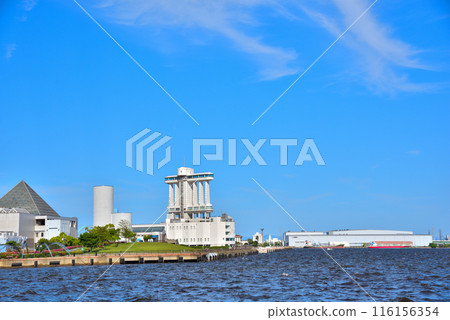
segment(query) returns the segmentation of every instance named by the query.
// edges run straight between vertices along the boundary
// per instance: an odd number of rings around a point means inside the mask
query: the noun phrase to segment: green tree
[[[132,232],[131,226],[129,222],[125,220],[121,220],[119,223],[119,232],[122,237],[128,240],[132,239],[136,237],[136,233]]]
[[[429,247],[434,248],[438,247],[437,246],[437,244],[432,242],[432,243],[429,244]]]
[[[63,244],[65,244],[65,246],[75,246],[80,244],[79,240],[78,239],[66,234],[62,232],[61,234],[50,239],[50,242],[57,242]]]
[[[7,241],[6,244],[7,245],[15,247],[20,247],[20,244],[15,241]]]
[[[101,226],[96,226],[91,229],[85,229],[88,231],[96,235],[99,239],[99,245],[102,246],[107,243],[110,242],[114,242],[120,239],[119,229],[115,229],[115,228],[113,224],[107,224],[109,225]]]
[[[98,247],[100,243],[100,239],[97,234],[94,233],[90,230],[89,230],[79,236],[79,240],[81,244],[85,247],[91,248],[90,249],[91,252],[94,248]]]
[[[147,241],[152,239],[152,236],[151,235],[147,235],[143,237],[144,241],[147,242],[149,242]]]

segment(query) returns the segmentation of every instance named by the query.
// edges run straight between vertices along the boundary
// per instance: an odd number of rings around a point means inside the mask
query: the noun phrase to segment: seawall
[[[13,259],[0,259],[0,268],[22,268],[26,267],[31,268],[46,267],[69,266],[84,266],[101,265],[124,264],[168,263],[197,262],[202,262],[213,261],[249,255],[258,254],[258,249],[240,249],[232,250],[210,251],[182,252],[176,253],[134,253],[87,255],[83,255],[56,257]]]

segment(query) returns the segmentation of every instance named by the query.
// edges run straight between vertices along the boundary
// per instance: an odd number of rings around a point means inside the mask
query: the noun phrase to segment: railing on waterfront
[[[159,250],[151,251],[152,250],[144,251],[135,251],[113,252],[98,252],[78,253],[74,256],[88,257],[95,256],[110,256],[133,255],[159,255],[176,254],[197,255],[201,256],[210,253],[236,253],[242,251],[253,251],[257,250],[253,247],[247,247],[249,248],[229,249],[210,249],[190,251],[191,250],[173,250],[157,251]]]
[[[247,252],[256,251],[256,248],[251,246],[245,246],[237,248],[208,248],[192,250],[156,250],[134,251],[102,252],[103,251],[95,252],[82,252],[84,253],[71,252],[73,256],[65,255],[58,255],[54,257],[91,257],[114,256],[129,256],[150,255],[154,256],[163,255],[182,255],[201,256],[209,254],[207,253],[229,254],[233,254],[241,252]],[[25,257],[30,259],[43,258],[48,258],[41,256],[35,256],[32,252]],[[5,256],[0,258],[1,259],[17,259],[18,257],[9,256]]]

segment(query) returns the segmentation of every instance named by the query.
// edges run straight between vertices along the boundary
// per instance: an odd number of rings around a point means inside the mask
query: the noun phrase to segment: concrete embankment
[[[269,253],[278,251],[283,250],[292,249],[292,247],[257,247],[258,253]]]
[[[129,264],[162,263],[183,262],[202,262],[220,260],[228,258],[238,257],[248,255],[258,254],[258,249],[240,249],[232,250],[210,251],[182,252],[176,253],[137,253],[115,254],[83,255],[57,257],[35,258],[13,259],[0,259],[0,268],[43,267],[66,266],[78,266],[83,265],[87,266],[94,265]]]

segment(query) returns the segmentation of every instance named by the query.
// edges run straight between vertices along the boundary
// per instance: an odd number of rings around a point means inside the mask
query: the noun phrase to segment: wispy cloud
[[[99,2],[98,8],[103,10],[115,22],[128,25],[141,26],[150,25],[159,27],[190,28],[197,28],[218,34],[229,40],[235,49],[250,55],[260,66],[260,74],[262,79],[269,80],[297,73],[298,69],[294,66],[297,56],[295,50],[272,46],[264,42],[261,36],[250,35],[249,28],[256,28],[259,24],[252,13],[257,7],[266,6],[275,6],[282,16],[286,16],[281,7],[270,0],[250,0],[246,1],[230,0],[226,1],[182,0],[157,0],[153,1],[141,0],[104,0]]]
[[[411,150],[407,152],[408,154],[413,155],[418,155],[422,152],[419,150]]]
[[[13,54],[16,49],[16,44],[14,43],[12,44],[8,44],[6,48],[5,56],[5,60],[6,59],[8,60],[12,58]]]
[[[22,6],[25,11],[30,11],[35,7],[38,2],[38,0],[23,0]]]
[[[235,49],[248,55],[260,66],[260,77],[265,81],[299,73],[298,55],[306,50],[309,45],[301,42],[287,48],[269,44],[262,27],[266,22],[260,17],[261,9],[280,18],[291,22],[293,27],[302,31],[299,22],[312,21],[334,36],[340,35],[374,0],[334,0],[330,2],[312,1],[238,0],[218,0],[214,1],[198,0],[98,0],[96,8],[108,17],[112,22],[133,26],[150,26],[160,29],[164,28],[176,30],[182,33],[187,29],[198,29],[210,34],[219,35],[228,40]],[[378,17],[376,4],[350,31],[341,41],[351,52],[356,54],[357,59],[348,59],[351,68],[346,68],[347,73],[349,69],[358,70],[351,72],[352,79],[347,76],[344,80],[357,82],[363,79],[369,88],[381,92],[392,92],[403,91],[410,92],[435,90],[436,85],[429,83],[416,83],[410,80],[409,71],[413,69],[428,70],[433,69],[418,58],[420,50],[394,36],[389,26]]]
[[[392,36],[388,26],[379,21],[373,11],[377,11],[375,6],[352,29],[343,42],[360,57],[359,66],[362,71],[353,76],[364,79],[369,87],[377,91],[430,91],[435,87],[431,84],[412,83],[408,78],[407,69],[414,69],[431,70],[432,68],[420,61],[417,56],[421,51]],[[331,14],[322,12],[327,11],[322,7],[300,5],[301,10],[334,36],[339,35],[345,27],[351,24],[354,19],[373,1],[361,0],[333,0],[336,10]]]

